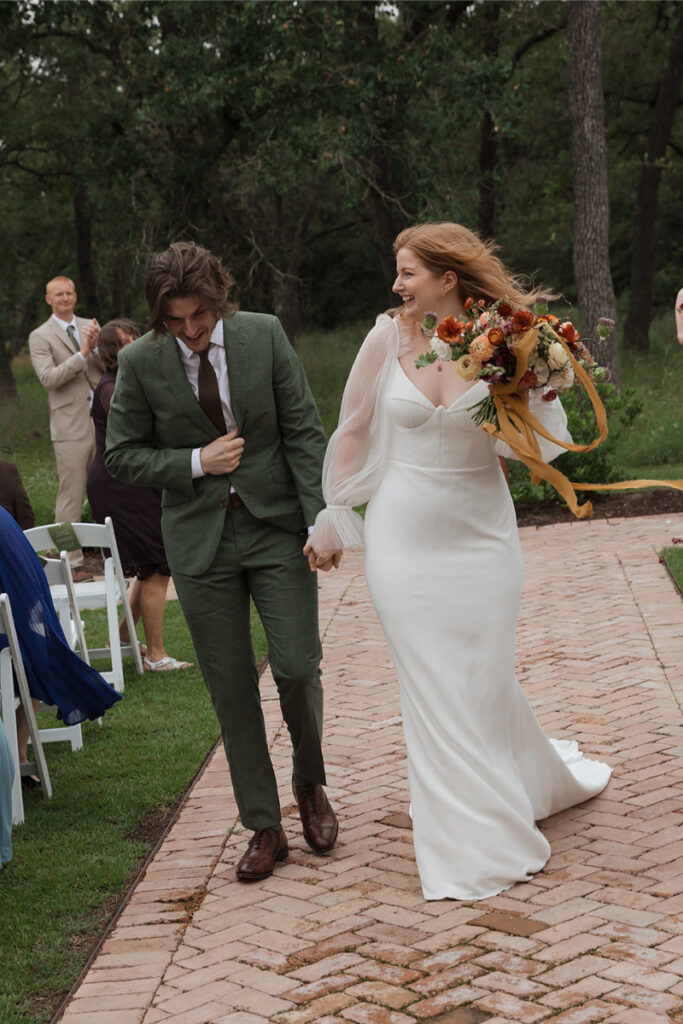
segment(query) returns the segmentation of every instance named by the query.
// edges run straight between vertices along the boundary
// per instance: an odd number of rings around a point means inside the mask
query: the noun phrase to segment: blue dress
[[[66,725],[73,725],[88,719],[95,720],[122,697],[94,669],[83,661],[69,646],[56,613],[45,574],[40,561],[21,529],[9,513],[0,505],[0,593],[8,593],[31,696],[48,704],[57,706],[60,717]],[[9,645],[6,635],[0,632],[0,649]]]

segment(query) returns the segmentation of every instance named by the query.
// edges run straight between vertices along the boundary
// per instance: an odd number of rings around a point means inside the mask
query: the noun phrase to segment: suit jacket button
[[[225,508],[227,505],[227,499],[220,499],[218,502],[218,507],[221,508]]]

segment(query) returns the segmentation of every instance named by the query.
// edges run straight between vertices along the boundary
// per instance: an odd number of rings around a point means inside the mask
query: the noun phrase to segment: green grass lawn
[[[141,821],[169,813],[192,780],[219,736],[217,723],[199,668],[137,675],[132,659],[126,659],[124,698],[104,715],[102,726],[89,722],[83,724],[83,750],[72,753],[69,743],[47,744],[45,750],[53,788],[53,800],[45,800],[39,790],[24,790],[25,823],[13,830],[13,858],[0,872],[0,1020],[5,1024],[49,1021],[58,1001],[75,981],[92,946],[112,912],[112,899],[124,891],[150,846],[130,835]],[[194,661],[194,653],[178,601],[168,602],[165,624],[165,641],[176,657]],[[103,643],[107,632],[103,610],[86,613],[86,632],[94,644]],[[254,613],[251,625],[258,657],[266,651],[262,630]],[[41,728],[57,724],[53,713],[40,712]]]
[[[683,597],[683,548],[679,547],[664,548],[661,555],[682,597]]]

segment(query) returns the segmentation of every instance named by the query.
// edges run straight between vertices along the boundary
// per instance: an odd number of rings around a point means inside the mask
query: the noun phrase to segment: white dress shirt
[[[232,410],[224,340],[223,321],[219,318],[211,335],[209,343],[209,360],[216,374],[223,415],[226,425],[227,432],[234,430],[237,426]],[[198,400],[198,379],[200,360],[199,353],[191,350],[181,339],[176,337],[181,361],[187,377],[196,399]],[[202,448],[195,448],[192,453],[192,478],[200,477],[205,475],[201,466],[200,453]]]
[[[52,317],[56,322],[68,335],[67,328],[73,326],[78,345],[78,353],[85,363],[86,359],[82,354],[80,350],[82,344],[80,334],[75,316],[72,317],[71,321],[67,322],[59,318],[53,312]]]

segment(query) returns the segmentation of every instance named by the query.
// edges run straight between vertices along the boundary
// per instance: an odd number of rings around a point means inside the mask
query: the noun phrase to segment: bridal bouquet
[[[437,314],[427,311],[421,329],[429,340],[431,350],[416,359],[416,367],[426,366],[438,360],[455,361],[458,374],[465,380],[483,379],[490,385],[504,385],[497,391],[508,392],[515,381],[517,393],[540,390],[544,401],[554,401],[559,391],[569,390],[576,380],[572,362],[577,363],[595,383],[609,379],[609,371],[596,363],[574,325],[568,320],[561,320],[548,311],[548,301],[541,295],[532,310],[516,309],[504,298],[487,306],[482,298],[476,303],[470,297],[463,306],[468,319],[458,319],[451,315],[439,323]],[[498,427],[498,410],[492,393],[475,405],[474,421],[478,425],[490,423]],[[607,318],[599,318],[597,331],[600,341],[608,336],[615,323]]]

